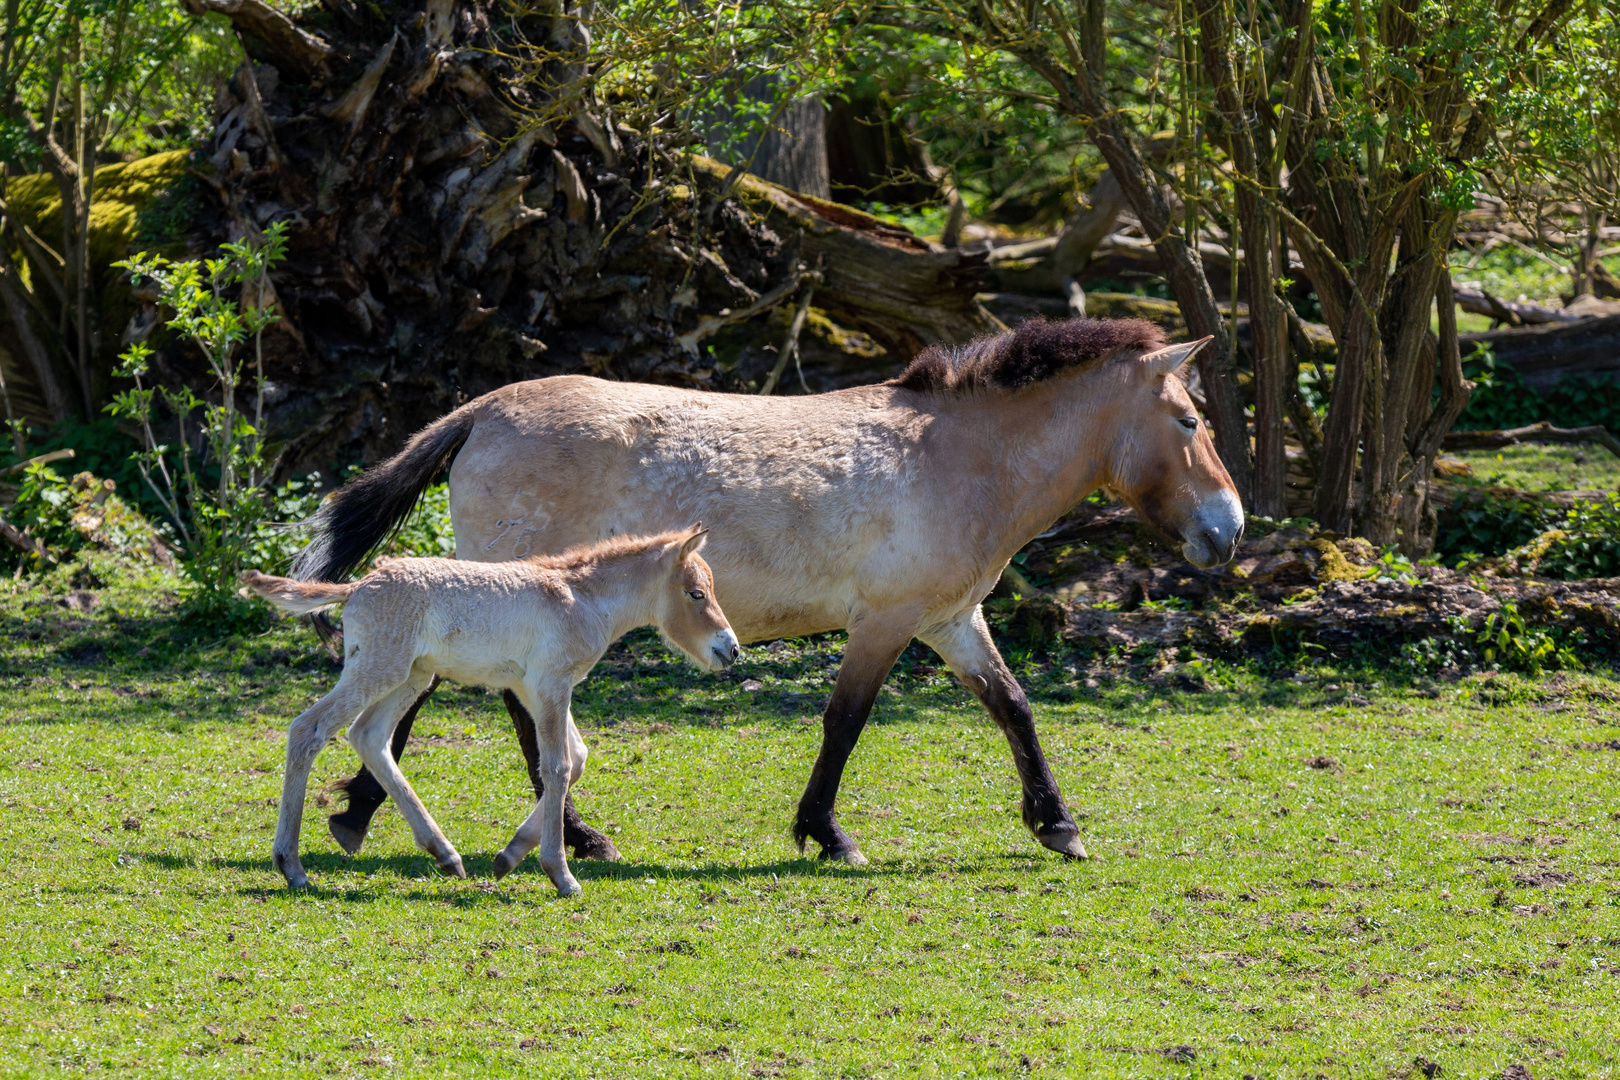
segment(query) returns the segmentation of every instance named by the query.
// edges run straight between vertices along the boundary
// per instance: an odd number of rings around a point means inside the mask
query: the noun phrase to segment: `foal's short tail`
[[[279,609],[297,615],[305,615],[344,602],[358,583],[333,583],[307,582],[267,575],[249,570],[238,579],[243,591],[264,598]]]
[[[474,425],[474,403],[468,403],[416,433],[399,453],[367,471],[329,495],[307,523],[315,535],[293,561],[291,574],[301,581],[339,581],[351,575],[398,531],[426,488],[447,465],[467,439]]]

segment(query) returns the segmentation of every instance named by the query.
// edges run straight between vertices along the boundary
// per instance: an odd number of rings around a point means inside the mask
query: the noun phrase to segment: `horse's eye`
[[[1188,432],[1196,431],[1199,423],[1198,417],[1194,416],[1180,418],[1179,422]]]
[[[700,590],[691,590],[688,594],[694,601],[701,601],[705,599],[705,593]]]

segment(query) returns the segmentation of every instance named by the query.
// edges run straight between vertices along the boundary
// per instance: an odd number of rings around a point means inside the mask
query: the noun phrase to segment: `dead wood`
[[[1581,374],[1613,377],[1620,369],[1620,315],[1567,323],[1539,325],[1459,336],[1462,354],[1466,358],[1477,345],[1488,345],[1498,364],[1512,368],[1532,391],[1544,393],[1568,377]]]
[[[796,237],[800,258],[808,265],[820,262],[823,278],[816,288],[816,304],[836,320],[870,335],[899,360],[906,360],[928,344],[963,341],[1004,328],[977,300],[986,267],[986,254],[930,245],[913,234],[850,207],[794,192],[746,174],[734,181],[733,196],[754,222],[772,233]],[[717,188],[731,172],[725,165],[700,157],[693,162],[700,184]]]
[[[1488,431],[1454,431],[1446,434],[1442,447],[1448,451],[1498,449],[1528,442],[1570,444],[1595,443],[1603,446],[1620,458],[1620,439],[1603,427],[1593,426],[1571,429],[1557,428],[1549,422],[1543,422],[1515,429]]]
[[[1586,317],[1557,308],[1526,302],[1505,302],[1485,291],[1454,287],[1453,292],[1457,306],[1467,312],[1488,317],[1510,326],[1532,325],[1579,322]]]

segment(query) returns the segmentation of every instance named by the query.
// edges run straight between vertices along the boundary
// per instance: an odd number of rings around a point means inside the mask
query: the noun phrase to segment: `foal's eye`
[[[700,590],[691,590],[688,594],[694,601],[701,601],[705,599],[705,593]]]
[[[1187,431],[1192,432],[1198,429],[1199,419],[1195,416],[1180,418],[1179,422]]]

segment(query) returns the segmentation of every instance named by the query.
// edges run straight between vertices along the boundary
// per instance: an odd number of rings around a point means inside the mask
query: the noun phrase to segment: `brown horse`
[[[1027,699],[993,644],[979,606],[1016,552],[1094,490],[1107,489],[1182,543],[1185,557],[1202,567],[1229,561],[1245,526],[1239,498],[1176,371],[1204,342],[1166,347],[1157,328],[1140,320],[1081,320],[1032,324],[964,346],[929,348],[890,383],[801,397],[742,396],[567,376],[514,384],[471,402],[416,434],[401,452],[336,492],[312,520],[316,535],[299,559],[298,577],[335,581],[362,563],[407,515],[423,490],[450,461],[451,512],[459,559],[502,561],[624,534],[656,533],[699,517],[716,528],[708,553],[720,602],[744,642],[848,629],[843,661],[823,721],[823,743],[798,809],[794,838],[816,840],[825,858],[866,861],[833,815],[838,784],[882,682],[903,649],[915,638],[932,647],[985,706],[1010,742],[1023,790],[1022,818],[1042,845],[1084,858],[1080,836],[1041,750]],[[330,822],[336,839],[357,851],[381,793],[363,770],[350,784],[351,808]],[[613,845],[569,810],[568,841],[578,854],[616,857]],[[516,699],[507,698],[520,737],[527,727]],[[394,746],[402,750],[408,715]]]

